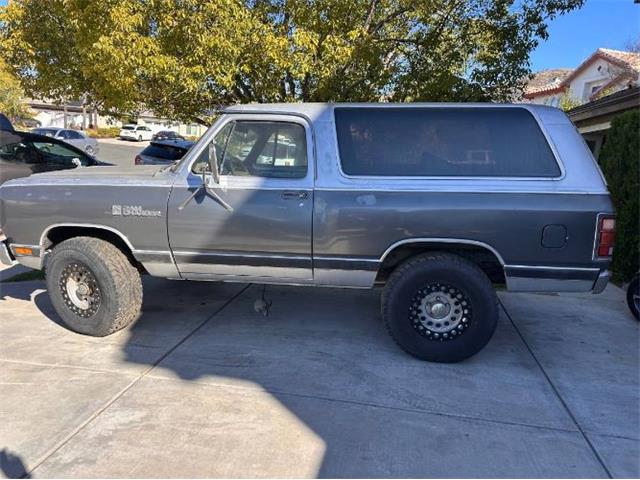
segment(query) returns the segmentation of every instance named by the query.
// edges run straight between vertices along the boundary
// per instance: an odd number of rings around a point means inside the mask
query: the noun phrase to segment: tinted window
[[[81,161],[82,165],[88,165],[92,164],[92,161],[82,154],[59,143],[39,141],[35,141],[27,143],[37,150],[38,150],[45,162],[50,164],[68,166],[73,166],[73,159],[77,159]]]
[[[340,157],[343,171],[350,175],[395,176],[486,176],[509,177],[558,177],[561,172],[550,148],[532,115],[524,109],[516,108],[336,108],[335,115]]]
[[[81,134],[75,131],[71,130],[67,130],[66,133],[67,134],[66,138],[69,139],[75,140],[84,138]]]
[[[178,147],[162,145],[154,144],[150,144],[140,153],[143,155],[150,156],[167,160],[174,161],[183,157],[187,150]]]
[[[126,125],[121,128],[124,130],[135,130],[135,126],[130,125]]]
[[[53,129],[34,129],[33,132],[34,133],[51,137],[55,136],[57,132],[57,130]]]

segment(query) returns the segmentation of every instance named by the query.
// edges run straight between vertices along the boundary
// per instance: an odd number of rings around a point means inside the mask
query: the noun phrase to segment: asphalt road
[[[114,139],[100,139],[98,141],[100,148],[98,155],[99,160],[121,166],[133,165],[135,155],[144,149],[150,142],[137,142]]]

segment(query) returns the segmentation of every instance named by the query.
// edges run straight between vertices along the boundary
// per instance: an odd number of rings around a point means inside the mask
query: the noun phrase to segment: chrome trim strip
[[[452,238],[428,238],[420,237],[416,238],[404,239],[396,242],[387,248],[380,258],[380,262],[383,262],[387,255],[398,246],[413,243],[458,243],[479,246],[487,249],[493,253],[504,268],[505,263],[502,257],[495,248],[488,244],[480,241],[466,239]]]
[[[173,255],[191,255],[214,256],[239,257],[258,258],[281,259],[304,260],[310,260],[312,255],[305,256],[295,255],[259,254],[239,252],[235,253],[223,252],[219,253],[215,252],[195,251],[178,250],[174,250]]]
[[[316,187],[314,191],[341,192],[362,192],[419,193],[439,193],[490,194],[545,194],[549,195],[553,194],[572,195],[610,195],[606,190],[598,191],[585,191],[573,190],[569,191],[555,190],[551,191],[547,190],[490,190],[492,189],[483,190],[476,186],[471,189],[467,190],[459,188],[452,189],[431,185],[424,185],[419,188],[412,188],[408,186],[407,188],[372,188],[348,186],[342,187]]]
[[[589,268],[581,267],[568,267],[546,266],[542,266],[520,265],[504,265],[504,268],[529,269],[557,270],[576,271],[589,271],[593,272],[601,270],[599,268],[595,268],[587,267]]]

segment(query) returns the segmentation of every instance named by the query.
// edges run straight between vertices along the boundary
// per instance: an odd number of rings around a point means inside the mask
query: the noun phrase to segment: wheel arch
[[[41,263],[44,268],[46,262],[45,253],[51,248],[59,243],[68,239],[80,236],[85,236],[97,238],[110,242],[124,253],[132,264],[142,272],[144,269],[133,253],[135,250],[129,239],[120,231],[112,227],[98,224],[82,223],[58,223],[50,225],[44,229],[40,237],[39,243],[41,255]]]
[[[465,258],[477,264],[487,275],[493,283],[502,284],[506,283],[504,270],[505,264],[504,259],[494,247],[484,242],[475,240],[452,238],[412,238],[398,241],[389,246],[381,256],[376,282],[385,282],[390,273],[399,265],[411,257],[429,252],[440,251],[455,254]]]

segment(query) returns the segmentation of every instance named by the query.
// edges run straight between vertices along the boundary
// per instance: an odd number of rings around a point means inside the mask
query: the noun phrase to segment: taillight
[[[613,253],[615,238],[615,219],[611,216],[598,216],[598,222],[594,252],[596,258],[610,258]]]
[[[138,155],[136,155],[134,161],[135,161],[135,165],[142,165],[143,163],[143,162],[142,158]]]

